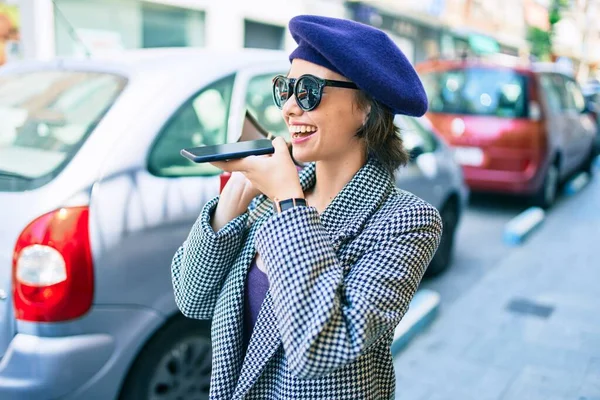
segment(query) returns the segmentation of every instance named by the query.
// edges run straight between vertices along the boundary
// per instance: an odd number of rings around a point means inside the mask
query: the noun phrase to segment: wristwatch
[[[288,209],[298,206],[307,206],[307,201],[303,198],[292,198],[281,200],[275,198],[273,202],[274,213],[280,213]]]

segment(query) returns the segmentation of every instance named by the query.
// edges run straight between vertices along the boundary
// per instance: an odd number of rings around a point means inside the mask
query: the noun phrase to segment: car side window
[[[540,83],[542,87],[543,91],[548,103],[549,109],[554,112],[560,112],[567,108],[566,100],[561,92],[560,88],[562,83],[560,78],[558,76],[549,74],[544,74],[540,76]]]
[[[226,142],[227,136],[227,126],[235,75],[231,75],[207,86],[181,106],[173,115],[160,132],[153,148],[150,153],[148,167],[150,172],[155,175],[172,177],[183,176],[207,176],[219,174],[220,170],[209,164],[197,164],[190,161],[180,155],[180,150],[184,148],[222,144]]]
[[[579,87],[576,82],[571,79],[566,79],[566,86],[567,94],[569,101],[569,108],[576,111],[580,113],[584,111],[585,107],[585,99]]]
[[[426,121],[425,120],[404,116],[398,116],[395,121],[400,130],[400,135],[403,139],[404,145],[407,151],[413,151],[416,147],[420,147],[422,153],[430,153],[436,151],[438,144],[433,133],[426,126]]]
[[[574,109],[573,99],[570,94],[568,90],[566,85],[567,79],[562,75],[556,74],[554,76],[554,80],[557,90],[560,94],[561,106],[561,111],[566,111]]]
[[[289,142],[290,136],[288,129],[282,116],[281,110],[275,106],[272,96],[272,79],[277,74],[264,74],[255,76],[251,78],[248,84],[248,88],[246,94],[246,106],[264,128],[275,135],[284,137]]]

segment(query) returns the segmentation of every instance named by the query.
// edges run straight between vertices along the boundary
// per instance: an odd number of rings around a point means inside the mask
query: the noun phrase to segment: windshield
[[[466,68],[438,72],[426,73],[421,76],[429,102],[429,112],[439,113],[480,115],[511,118],[523,118],[527,116],[526,83],[527,79],[524,75],[508,70],[484,68]]]
[[[85,139],[113,103],[125,84],[125,78],[107,73],[46,70],[23,73],[13,73],[0,75],[0,180],[7,179],[29,181],[55,175],[74,155]]]

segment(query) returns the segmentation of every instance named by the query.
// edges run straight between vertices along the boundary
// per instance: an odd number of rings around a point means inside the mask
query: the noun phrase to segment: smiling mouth
[[[308,136],[316,132],[317,128],[313,126],[303,125],[294,125],[289,127],[289,131],[292,138],[298,138]]]

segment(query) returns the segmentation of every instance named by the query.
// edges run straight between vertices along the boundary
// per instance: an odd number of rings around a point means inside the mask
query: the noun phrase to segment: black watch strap
[[[291,198],[289,199],[279,200],[275,199],[273,203],[275,213],[280,213],[288,209],[298,206],[307,206],[306,200],[302,198]]]

